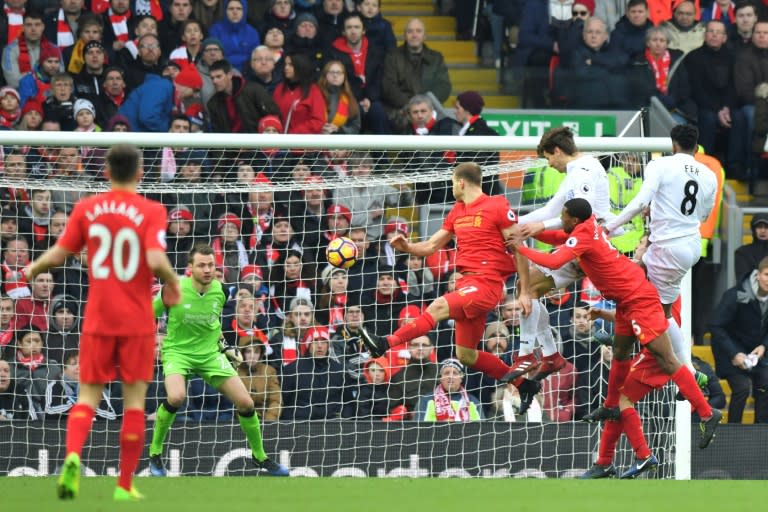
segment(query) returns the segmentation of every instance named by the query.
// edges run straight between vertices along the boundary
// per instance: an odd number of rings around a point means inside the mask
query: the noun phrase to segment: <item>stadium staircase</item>
[[[504,95],[500,90],[495,67],[481,67],[476,41],[456,41],[455,26],[455,17],[435,15],[433,0],[387,0],[382,3],[382,15],[392,23],[394,32],[399,44],[403,43],[405,27],[411,18],[417,17],[425,23],[427,38],[426,44],[431,48],[442,53],[448,67],[452,85],[452,94],[444,104],[446,108],[453,109],[456,95],[467,90],[476,90],[484,97],[486,108],[501,109],[519,108],[519,96]]]
[[[711,365],[714,370],[715,364],[714,357],[712,352],[711,345],[694,345],[692,348],[693,355],[701,359]],[[742,424],[754,424],[755,415],[754,406],[754,400],[751,396],[746,404],[742,419]],[[730,403],[731,390],[727,380],[723,379],[720,379],[720,383],[726,396],[727,403]],[[724,412],[723,422],[727,422],[727,406]]]

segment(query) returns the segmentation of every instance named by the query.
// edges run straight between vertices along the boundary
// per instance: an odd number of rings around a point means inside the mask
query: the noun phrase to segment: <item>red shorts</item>
[[[668,323],[657,292],[649,282],[646,282],[636,291],[630,299],[619,301],[617,305],[614,325],[615,329],[615,334],[625,336],[635,336],[639,342],[643,346],[651,342],[668,329]]]
[[[80,382],[88,384],[104,384],[119,379],[125,383],[134,383],[138,381],[148,382],[152,380],[155,355],[155,345],[156,341],[154,335],[137,336],[101,336],[82,334],[80,340]]]
[[[633,360],[632,365],[622,388],[620,392],[635,404],[653,390],[663,387],[671,378],[671,376],[663,372],[652,354],[647,349],[643,349]]]
[[[467,275],[458,280],[456,284],[456,291],[443,295],[449,306],[450,318],[454,319],[455,327],[455,345],[475,349],[482,338],[486,323],[486,317],[488,313],[498,306],[505,296],[505,282],[500,276],[476,275]]]

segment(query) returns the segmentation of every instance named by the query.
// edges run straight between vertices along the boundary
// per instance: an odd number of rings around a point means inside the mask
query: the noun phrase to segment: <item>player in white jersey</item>
[[[519,218],[519,235],[524,238],[534,236],[545,230],[562,228],[560,217],[565,201],[575,198],[582,198],[588,201],[597,217],[605,221],[615,218],[610,210],[609,185],[605,169],[595,157],[580,153],[575,145],[572,131],[566,127],[559,127],[547,131],[542,137],[537,149],[538,155],[547,159],[549,165],[566,175],[554,196],[543,206]],[[528,290],[520,290],[520,299],[526,303],[530,302],[530,314],[521,318],[520,350],[511,371],[503,379],[522,385],[521,375],[538,369],[531,380],[539,381],[564,367],[566,361],[558,352],[549,322],[549,315],[546,308],[538,299],[551,290],[569,286],[585,276],[575,261],[554,270],[533,265],[530,269]],[[535,345],[540,345],[543,353],[540,361],[534,353]],[[518,271],[526,271],[525,265],[520,265]],[[537,389],[537,386],[527,385],[528,389]],[[521,395],[525,394],[521,388]]]
[[[701,253],[700,225],[709,215],[715,203],[718,186],[715,174],[706,166],[696,161],[694,155],[697,149],[698,130],[692,125],[677,125],[671,131],[673,155],[655,159],[647,164],[644,173],[643,183],[637,194],[617,217],[606,223],[605,229],[609,232],[627,223],[646,208],[650,206],[649,245],[641,258],[649,280],[658,290],[664,310],[670,324],[669,331],[675,353],[679,360],[694,371],[691,361],[689,347],[671,313],[672,304],[679,298],[682,278],[699,260]]]

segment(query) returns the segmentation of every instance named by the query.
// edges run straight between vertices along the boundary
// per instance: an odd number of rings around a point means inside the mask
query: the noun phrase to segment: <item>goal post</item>
[[[547,165],[535,155],[539,137],[350,136],[134,133],[0,132],[3,248],[23,238],[32,257],[53,243],[76,199],[108,188],[102,172],[105,153],[114,144],[131,144],[143,149],[145,174],[138,191],[164,203],[169,213],[170,256],[179,274],[184,272],[190,241],[212,243],[229,299],[222,329],[236,344],[247,332],[259,342],[243,345],[271,367],[279,385],[279,398],[258,391],[267,453],[292,467],[294,476],[374,476],[573,477],[593,463],[600,429],[574,421],[585,401],[598,401],[607,380],[606,354],[590,335],[579,339],[572,317],[573,298],[597,301],[600,293],[582,283],[546,300],[562,351],[573,354],[573,382],[567,390],[552,376],[529,414],[517,414],[515,396],[466,368],[462,385],[483,420],[458,425],[421,421],[439,379],[439,363],[451,355],[453,324],[442,321],[430,336],[422,364],[434,371],[428,386],[402,377],[420,356],[418,345],[394,351],[374,364],[351,348],[339,334],[350,309],[358,308],[367,324],[384,333],[410,318],[454,283],[449,252],[426,259],[404,257],[387,245],[387,236],[398,231],[422,240],[437,229],[451,206],[450,175],[454,164],[475,157],[484,168],[484,178],[495,183],[494,193],[505,194],[514,210],[529,210],[542,205],[557,176],[539,173]],[[232,407],[195,378],[189,382],[189,400],[172,429],[165,453],[170,474],[251,474],[245,442]],[[67,398],[60,360],[49,374],[12,373],[35,418],[19,410],[11,422],[0,422],[0,475],[51,475],[61,461],[64,426],[59,413]],[[23,291],[3,279],[3,294],[15,297],[16,320],[40,324],[46,350],[62,359],[70,354],[87,297],[86,270],[78,255],[52,274],[52,290],[46,298],[33,282]],[[660,451],[664,478],[690,478],[690,443],[690,413],[676,403],[671,385],[649,396],[639,407],[653,449]],[[669,138],[575,138],[578,149],[598,155],[608,168],[642,165],[652,154],[671,150]],[[116,469],[114,446],[121,414],[119,386],[113,386],[83,458],[92,474],[106,474]],[[516,346],[518,319],[509,300],[488,319],[482,346],[504,346],[498,352],[509,360]],[[366,257],[344,276],[325,266],[324,247],[336,235],[352,236],[356,229],[364,234],[356,241]],[[316,355],[315,339],[331,337],[324,369],[309,371],[302,363]],[[11,338],[0,349],[13,368],[20,368],[17,340]],[[684,334],[690,340],[690,283],[683,290]],[[148,395],[155,408],[163,396],[160,368]],[[57,313],[68,308],[74,324],[71,332],[61,327]],[[617,457],[622,466],[632,462],[629,449],[623,441]],[[24,313],[38,300],[46,312],[43,319]],[[577,372],[576,359],[583,352],[588,370]],[[310,388],[322,381],[323,404]],[[258,366],[241,368],[248,383]],[[301,315],[308,309],[312,325],[302,324]],[[574,401],[559,405],[558,392]],[[405,389],[419,389],[420,395],[406,397]],[[14,217],[15,234],[4,222]],[[376,381],[377,364],[386,380]],[[37,191],[48,191],[47,199],[38,198]],[[508,282],[507,292],[514,294],[514,281]]]

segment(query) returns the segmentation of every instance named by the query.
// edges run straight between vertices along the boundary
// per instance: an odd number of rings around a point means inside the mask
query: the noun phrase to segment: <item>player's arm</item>
[[[566,200],[565,191],[568,178],[566,178],[552,198],[542,207],[520,217],[518,222],[521,226],[521,234],[525,237],[530,237],[535,236],[546,229],[557,229],[562,227],[560,216],[563,206]]]
[[[526,257],[516,251],[515,255],[518,280],[517,289],[519,290],[518,299],[519,303],[523,309],[523,315],[527,317],[530,312],[530,295],[528,294],[529,272],[529,263]],[[505,228],[501,231],[507,246],[512,246],[519,236],[519,225],[515,224]]]
[[[31,282],[37,275],[44,272],[53,267],[61,266],[72,252],[57,244],[56,244],[31,263],[25,271],[26,279]]]
[[[536,239],[542,242],[553,246],[557,246],[563,244],[568,239],[568,235],[564,231],[560,230],[546,230],[536,235]]]
[[[163,305],[168,306],[178,304],[181,299],[181,294],[179,280],[177,275],[173,269],[169,260],[164,250],[152,248],[146,251],[146,260],[149,267],[155,276],[159,278],[164,284],[161,294]]]
[[[414,243],[410,242],[403,234],[396,235],[389,243],[394,249],[421,257],[429,256],[446,245],[453,237],[453,233],[441,228],[436,232],[427,240]]]
[[[516,250],[521,253],[531,261],[539,265],[552,269],[557,269],[576,258],[578,255],[566,246],[559,246],[553,253],[543,253],[520,244],[516,246]]]

